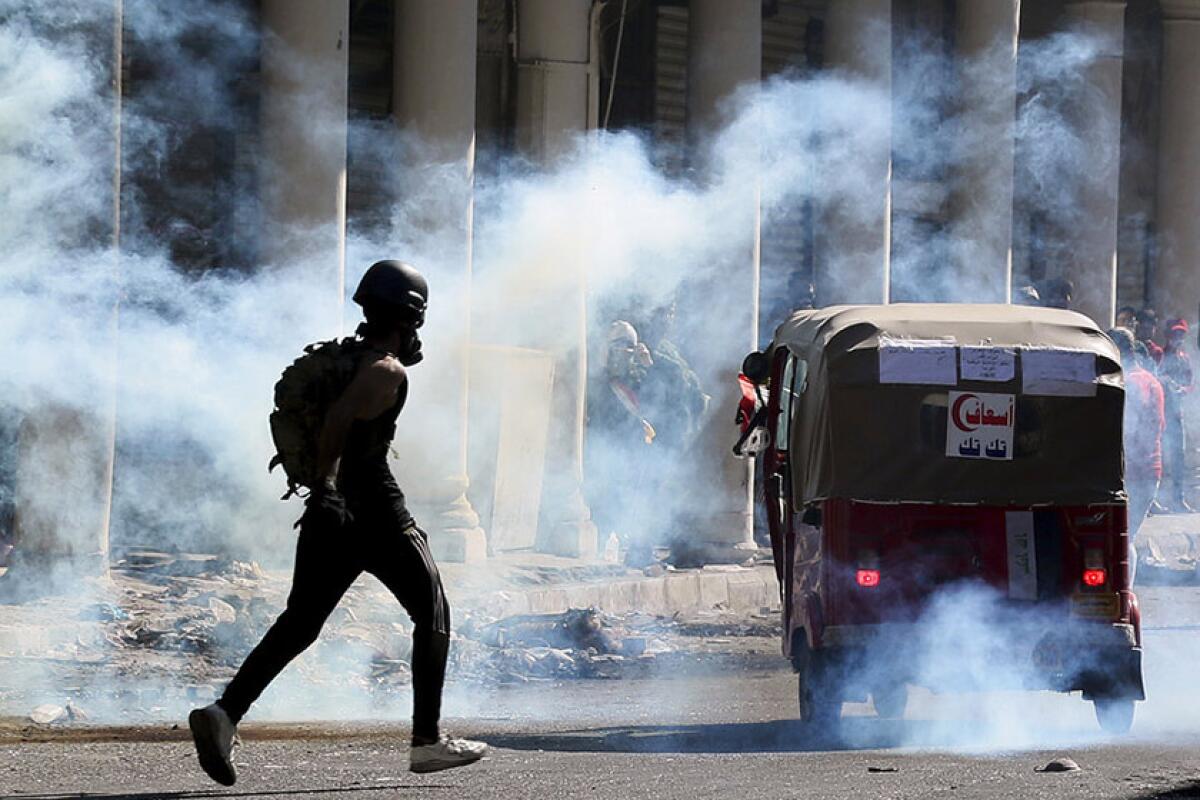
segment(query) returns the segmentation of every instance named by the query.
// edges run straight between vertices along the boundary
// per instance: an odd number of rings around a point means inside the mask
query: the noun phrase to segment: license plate
[[[1109,620],[1118,618],[1120,610],[1119,597],[1111,592],[1102,594],[1074,594],[1071,599],[1071,614],[1078,617]]]
[[[1008,595],[1011,600],[1038,600],[1037,555],[1033,513],[1028,511],[1010,511],[1005,514],[1008,574]]]

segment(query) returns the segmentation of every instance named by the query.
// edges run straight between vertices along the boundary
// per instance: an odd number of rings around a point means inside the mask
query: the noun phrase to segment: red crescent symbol
[[[961,409],[965,401],[973,399],[978,400],[977,396],[968,393],[959,396],[954,403],[951,409],[951,418],[956,427],[960,430],[966,432],[975,431],[977,427],[969,427],[961,420]]]

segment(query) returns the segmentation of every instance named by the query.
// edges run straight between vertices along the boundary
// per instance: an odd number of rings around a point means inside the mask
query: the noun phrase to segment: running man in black
[[[404,607],[414,623],[412,661],[414,705],[410,770],[429,772],[470,764],[486,754],[486,744],[443,736],[438,726],[450,631],[449,606],[424,532],[416,525],[388,465],[387,454],[407,393],[406,367],[422,360],[417,330],[423,322],[429,292],[424,278],[409,265],[395,261],[380,261],[367,270],[354,296],[367,318],[358,330],[362,346],[357,369],[349,387],[327,412],[317,447],[317,467],[324,480],[309,496],[300,524],[293,582],[286,609],[248,657],[217,703],[192,711],[189,721],[201,765],[209,776],[223,785],[233,785],[237,777],[230,757],[237,724],[257,698],[288,663],[315,642],[324,623],[352,583],[365,571],[377,577]]]

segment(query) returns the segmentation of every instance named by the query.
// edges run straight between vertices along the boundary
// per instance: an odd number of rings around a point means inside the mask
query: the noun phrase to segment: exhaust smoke
[[[298,503],[278,503],[283,481],[264,469],[272,451],[266,424],[275,380],[304,344],[328,335],[328,265],[304,262],[259,268],[240,244],[261,213],[253,182],[238,174],[177,189],[184,194],[204,189],[239,222],[235,230],[205,230],[192,219],[175,218],[147,193],[164,163],[198,145],[181,119],[218,131],[236,128],[248,113],[237,79],[259,48],[256,26],[236,3],[214,0],[166,9],[126,0],[125,37],[154,51],[156,75],[123,103],[118,163],[111,86],[111,2],[0,0],[0,239],[0,418],[6,420],[0,439],[0,505],[12,494],[14,430],[52,407],[89,421],[117,418],[116,470],[109,533],[116,552],[131,545],[189,552],[217,552],[279,568],[289,565]],[[645,310],[678,300],[678,343],[686,351],[721,314],[722,295],[697,296],[696,287],[722,287],[725,265],[751,252],[756,211],[746,198],[758,195],[763,220],[806,200],[852,217],[880,192],[861,168],[864,154],[897,147],[913,171],[946,174],[948,152],[985,151],[995,143],[963,136],[963,119],[938,96],[894,93],[868,79],[836,73],[777,77],[729,102],[730,123],[712,137],[705,179],[667,177],[655,166],[654,149],[637,133],[588,133],[551,169],[539,170],[513,157],[476,177],[473,278],[468,304],[460,266],[461,220],[440,225],[423,200],[460,191],[461,173],[451,164],[408,182],[398,160],[380,162],[390,184],[420,186],[427,195],[403,196],[390,208],[386,226],[350,230],[347,287],[378,257],[400,257],[425,269],[432,284],[431,318],[422,335],[428,351],[463,348],[461,317],[469,313],[472,342],[541,349],[569,339],[585,285],[587,308]],[[1036,183],[1036,200],[1068,223],[1080,211],[1071,190],[1093,156],[1076,124],[1080,69],[1101,54],[1088,37],[1064,34],[1023,46],[1015,136],[1019,168]],[[916,696],[908,715],[949,715],[953,721],[915,733],[911,745],[1007,749],[1097,738],[1089,710],[1076,699],[1024,694],[990,699]],[[894,252],[923,255],[892,264],[892,296],[931,300],[976,300],[992,287],[950,263],[970,258],[978,232],[965,225],[937,231],[899,225],[892,230]],[[964,589],[938,598],[917,663],[921,674],[939,685],[947,671],[995,677],[990,638],[965,623],[992,608],[987,593]],[[1187,667],[1200,653],[1193,634],[1156,634],[1148,611],[1147,665],[1150,699],[1138,712],[1142,735],[1193,732],[1197,717]],[[264,698],[263,715],[330,717],[380,714],[370,697],[351,701],[328,690],[346,660],[371,670],[362,650],[336,647],[306,655]],[[137,604],[105,581],[82,584],[68,573],[38,573],[39,590],[60,592],[60,609]],[[41,504],[93,509],[95,480],[47,466],[24,481],[52,493]],[[367,153],[422,152],[423,144],[386,126],[352,121],[352,136]],[[6,690],[55,702],[66,685],[53,669],[6,669]],[[179,676],[164,670],[137,677],[138,691],[161,690],[152,714],[171,719],[197,699],[179,695]],[[822,273],[838,294],[854,291],[853,259],[833,248],[825,252]],[[430,418],[401,417],[401,439],[458,425],[456,411],[432,404]],[[707,352],[686,352],[710,393],[738,367]],[[917,75],[945,66],[918,42],[903,49],[894,69]],[[89,698],[122,698],[120,681],[96,665]],[[119,254],[112,246],[113,175],[119,162],[122,188]],[[671,516],[704,499],[704,471],[690,479]],[[247,636],[205,652],[226,667],[243,657]],[[54,650],[35,630],[24,630],[15,648],[42,658]],[[435,396],[439,375],[417,366],[413,372],[413,395]],[[188,246],[216,254],[207,270],[184,270],[182,253]],[[124,700],[90,700],[93,719],[118,718]],[[611,320],[592,313],[589,341],[601,341]],[[588,468],[618,474],[627,468],[620,454]],[[260,626],[271,618],[246,606],[235,613]],[[195,585],[192,597],[224,596],[217,586]],[[465,696],[447,702],[465,713],[478,711]],[[764,275],[767,292],[787,284]],[[345,321],[358,313],[343,297]],[[930,251],[946,269],[928,269]],[[75,452],[89,460],[90,439]]]

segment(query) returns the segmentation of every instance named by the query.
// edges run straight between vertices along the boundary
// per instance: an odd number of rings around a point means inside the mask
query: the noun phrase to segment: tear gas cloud
[[[12,427],[47,404],[103,417],[114,402],[118,412],[116,483],[111,532],[114,543],[223,549],[276,566],[289,561],[297,504],[278,503],[283,481],[265,470],[272,448],[266,423],[278,374],[306,343],[328,335],[326,264],[304,263],[246,269],[219,262],[204,271],[184,271],[172,258],[179,227],[137,188],[170,158],[192,146],[176,115],[219,131],[247,113],[232,79],[258,51],[256,25],[235,3],[219,0],[160,8],[126,0],[126,41],[141,41],[154,52],[158,76],[125,101],[121,116],[122,224],[119,260],[111,247],[115,150],[111,83],[111,3],[89,0],[46,3],[0,0],[0,233],[7,245],[0,257],[0,408]],[[977,137],[940,93],[891,89],[832,69],[816,75],[784,74],[728,100],[724,125],[706,144],[705,170],[670,178],[654,166],[646,140],[631,132],[582,134],[552,169],[537,169],[513,156],[478,179],[475,189],[473,278],[467,303],[461,216],[438,220],[438,203],[461,193],[461,167],[425,164],[418,180],[397,165],[388,182],[420,189],[397,197],[385,229],[352,230],[347,245],[347,287],[377,258],[403,257],[429,274],[432,290],[430,322],[422,333],[431,361],[472,341],[546,349],[560,356],[578,345],[581,303],[591,310],[589,341],[602,341],[608,312],[645,309],[680,298],[677,338],[712,395],[732,375],[745,349],[714,337],[731,304],[752,302],[749,270],[730,269],[754,247],[754,195],[767,222],[799,203],[836,206],[851,217],[872,205],[882,190],[862,155],[894,148],[912,173],[955,178],[949,154],[995,146]],[[1081,68],[1099,55],[1087,37],[1065,35],[1022,45],[1022,107],[1014,123],[1024,170],[1036,177],[1039,202],[1073,214],[1072,184],[1088,169],[1078,127]],[[979,291],[958,269],[908,265],[893,263],[893,296],[972,300]],[[401,417],[400,445],[455,427],[454,411],[431,402],[441,376],[427,364],[413,370],[413,402],[429,415]],[[970,254],[976,231],[961,225],[940,232],[893,229],[894,253]],[[352,121],[351,139],[366,156],[405,150],[411,157],[378,161],[403,165],[427,149],[386,126]],[[286,675],[270,696],[304,697],[308,717],[360,712]],[[213,196],[252,223],[261,212],[252,182],[226,175]],[[943,66],[925,42],[898,49],[894,69],[921,76]],[[69,504],[78,493],[57,474],[40,481]],[[957,649],[930,644],[931,659],[957,658]],[[590,462],[589,469],[620,473],[626,464]],[[787,282],[768,273],[764,291],[780,292]],[[358,309],[343,301],[348,329]],[[835,252],[828,273],[839,275]]]

